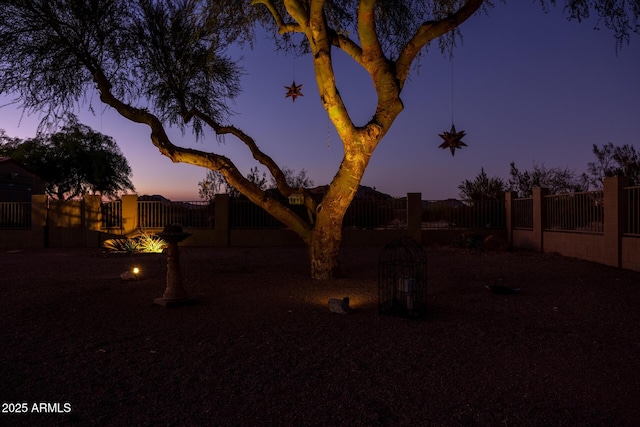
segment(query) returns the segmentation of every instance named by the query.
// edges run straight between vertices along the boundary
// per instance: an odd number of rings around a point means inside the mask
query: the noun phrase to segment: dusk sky
[[[511,1],[506,5],[498,2],[488,15],[479,13],[461,26],[463,40],[455,50],[453,64],[453,117],[457,130],[466,130],[465,147],[452,156],[448,149],[442,151],[438,134],[450,129],[452,113],[452,63],[433,45],[407,83],[402,96],[405,108],[374,154],[361,183],[396,197],[411,192],[421,192],[423,199],[439,200],[459,196],[458,186],[464,179],[473,179],[483,166],[488,175],[508,178],[510,161],[514,161],[520,170],[532,169],[534,162],[550,167],[568,167],[582,173],[593,159],[592,144],[632,144],[640,150],[638,135],[640,118],[640,38],[637,34],[616,53],[615,39],[608,29],[594,30],[596,20],[580,23],[567,21],[558,6],[545,15],[537,2]],[[229,121],[255,138],[259,146],[278,163],[298,171],[304,168],[317,186],[330,183],[342,158],[342,146],[332,126],[328,134],[328,119],[320,103],[310,57],[294,58],[275,51],[273,42],[261,37],[253,48],[229,53],[243,57],[243,92],[232,107],[236,114]],[[190,165],[174,164],[151,145],[148,127],[130,122],[102,106],[95,91],[86,98],[96,107],[93,116],[85,105],[79,121],[115,139],[132,168],[137,194],[160,194],[173,200],[198,200],[198,182],[204,178],[207,170]],[[357,126],[366,123],[375,111],[375,96],[368,76],[340,51],[333,51],[338,87]],[[255,164],[246,148],[231,136],[221,145],[211,133],[197,143],[192,135],[170,132],[175,144],[213,151],[229,156],[245,174]],[[23,138],[34,137],[39,116],[23,116],[13,105],[0,109],[0,126],[8,135]],[[303,96],[292,103],[285,90],[295,76],[296,84],[302,84]],[[6,104],[11,97],[0,97],[0,105]]]

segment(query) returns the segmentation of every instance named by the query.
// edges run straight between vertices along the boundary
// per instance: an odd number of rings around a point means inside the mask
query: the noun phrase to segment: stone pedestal
[[[171,225],[165,227],[162,233],[158,233],[158,236],[162,238],[168,244],[167,253],[167,269],[166,288],[162,297],[154,299],[153,303],[166,307],[174,307],[190,303],[193,301],[189,296],[183,285],[183,280],[179,257],[179,248],[178,243],[191,235],[182,231],[182,227],[177,225]]]

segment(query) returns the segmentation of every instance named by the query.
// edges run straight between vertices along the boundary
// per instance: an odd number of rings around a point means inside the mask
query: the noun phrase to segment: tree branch
[[[101,101],[112,107],[122,116],[134,122],[148,125],[151,130],[151,141],[159,149],[161,153],[175,162],[185,163],[220,171],[234,187],[244,194],[254,203],[261,206],[277,219],[286,224],[307,243],[311,240],[311,227],[286,206],[271,197],[252,182],[243,176],[231,160],[224,156],[193,149],[176,146],[169,139],[160,120],[145,109],[139,109],[131,106],[117,99],[110,90],[111,85],[102,71],[98,69],[94,74],[94,81],[97,83]],[[228,133],[242,132],[232,127],[227,127]]]
[[[224,126],[217,123],[214,119],[195,108],[192,108],[187,116],[188,117],[194,116],[199,118],[209,125],[215,131],[217,135],[221,135],[230,134],[234,136],[244,143],[249,149],[255,159],[267,168],[275,180],[278,190],[283,196],[287,197],[297,192],[303,192],[306,198],[311,198],[311,194],[307,189],[301,188],[295,189],[289,186],[286,180],[286,176],[281,169],[272,158],[260,150],[254,139],[241,130],[233,126]]]
[[[404,85],[412,63],[420,51],[426,44],[435,39],[454,29],[460,25],[475,13],[483,4],[485,0],[469,0],[456,12],[446,18],[435,21],[429,21],[422,24],[411,39],[401,51],[396,62],[396,77],[400,83],[400,88]]]
[[[363,62],[365,66],[378,63],[384,56],[376,30],[375,19],[375,10],[376,0],[360,0],[358,10],[358,34],[362,48]],[[368,69],[370,73],[374,70]]]
[[[347,36],[341,34],[329,28],[328,33],[330,40],[330,44],[340,49],[348,55],[355,61],[360,65],[364,67],[362,60],[362,48]]]
[[[299,24],[293,23],[286,23],[284,19],[277,9],[275,5],[272,0],[252,0],[251,5],[263,4],[267,8],[274,19],[278,28],[279,34],[283,34],[291,32],[303,32],[302,28]]]

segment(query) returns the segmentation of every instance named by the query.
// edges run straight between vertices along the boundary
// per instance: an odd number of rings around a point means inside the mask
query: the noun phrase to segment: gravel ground
[[[181,257],[186,286],[197,303],[170,309],[151,304],[164,290],[166,267],[164,255],[106,256],[91,250],[50,249],[0,253],[0,402],[0,425],[144,426],[148,425],[291,426],[463,426],[635,426],[640,424],[640,274],[559,256],[524,252],[486,252],[447,248],[428,248],[428,314],[419,321],[378,314],[378,248],[348,248],[340,253],[343,277],[320,284],[310,281],[305,248],[184,248]],[[348,315],[331,314],[326,300],[349,295],[354,312]],[[498,281],[522,289],[519,295],[495,295],[485,287]],[[145,277],[141,281],[122,281],[119,274],[139,265]]]

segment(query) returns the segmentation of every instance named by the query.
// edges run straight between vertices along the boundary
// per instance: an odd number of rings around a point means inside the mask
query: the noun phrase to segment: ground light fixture
[[[328,301],[328,307],[330,312],[340,314],[350,314],[353,310],[349,305],[350,301],[349,297],[345,297],[341,299],[335,298],[330,298]]]
[[[121,274],[120,277],[122,280],[129,281],[136,281],[142,279],[142,273],[140,268],[134,266],[129,269]]]

